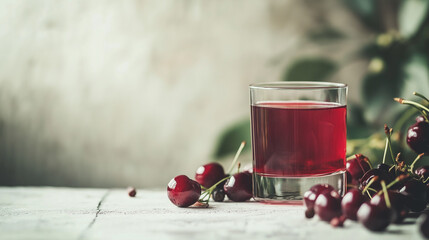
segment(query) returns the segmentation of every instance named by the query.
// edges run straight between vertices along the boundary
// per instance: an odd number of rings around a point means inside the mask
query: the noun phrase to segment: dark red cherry
[[[225,193],[224,186],[227,180],[224,180],[216,186],[211,195],[213,200],[216,202],[223,202],[226,194]],[[229,176],[230,175],[225,175],[224,178]]]
[[[191,179],[184,175],[179,175],[172,179],[168,184],[167,191],[168,197],[173,204],[179,207],[187,207],[197,202],[201,194],[201,187],[199,183]]]
[[[331,226],[336,227],[334,228],[339,227],[343,227],[344,223],[347,218],[343,215],[341,215],[341,216],[333,218],[330,222]]]
[[[424,181],[425,180],[429,177],[429,166],[425,165],[427,166],[424,166],[420,167],[415,170],[415,174],[416,174],[421,177],[422,177]]]
[[[342,215],[341,208],[341,196],[339,195],[337,191],[333,190],[334,191],[324,192],[320,193],[315,202],[314,209],[316,214],[318,215],[321,220],[329,222],[334,218],[336,217],[340,217]]]
[[[388,171],[389,173],[389,171],[392,166],[391,165],[380,163],[382,164],[378,164],[377,166],[377,170],[378,169],[387,173]]]
[[[381,190],[381,180],[383,180],[387,182],[388,178],[384,172],[379,169],[375,169],[377,168],[373,169],[372,169],[366,172],[360,180],[360,187],[359,185],[360,190],[363,190],[371,181],[374,177],[377,177],[371,185],[370,188],[374,189],[378,191]],[[375,193],[370,191],[371,195],[372,194]]]
[[[427,200],[427,186],[423,183],[422,182],[415,179],[410,179],[409,181],[405,182],[403,187],[401,188],[399,192],[405,196],[406,196],[406,205],[410,210],[414,212],[418,212],[422,211],[426,208]]]
[[[305,214],[306,218],[313,218],[315,214],[313,207],[312,209],[307,209],[305,212]]]
[[[304,203],[308,210],[309,208],[310,210],[314,208],[314,204],[319,194],[326,191],[329,192],[334,190],[334,187],[330,186],[332,185],[324,184],[319,184],[312,186],[308,191],[304,193]]]
[[[356,221],[357,221],[357,212],[360,207],[367,199],[358,189],[350,189],[344,196],[341,202],[342,211],[343,215],[349,219]]]
[[[371,169],[370,162],[369,164],[369,159],[365,156],[361,154],[356,154],[354,157],[347,159],[346,166],[346,170],[350,173],[353,182],[357,183],[357,182],[365,173],[366,172]]]
[[[223,167],[218,163],[210,163],[199,167],[196,171],[195,178],[195,179],[198,183],[206,188],[208,188],[212,186],[223,178],[224,178],[225,175]]]
[[[398,170],[396,170],[396,174],[397,178],[401,178],[401,180],[400,180],[390,187],[389,190],[398,190],[402,188],[404,184],[404,182],[408,181],[409,175],[408,173]],[[385,183],[389,184],[388,182]]]
[[[425,121],[425,118],[421,115],[420,115],[416,117],[415,121],[417,122],[421,122]]]
[[[230,200],[237,202],[241,202],[249,200],[253,195],[252,194],[252,175],[248,172],[241,172],[235,174],[228,179],[224,186],[224,189],[226,194]]]
[[[211,196],[212,194],[212,199],[216,202],[223,202],[225,197],[225,192],[223,188],[215,188],[212,193]]]
[[[424,213],[418,218],[417,223],[420,233],[425,239],[429,239],[429,215],[428,213]]]
[[[410,126],[407,133],[407,143],[410,148],[414,151],[419,154],[422,153],[428,154],[429,152],[429,123],[425,121],[421,121],[423,122],[418,122]]]
[[[128,187],[127,190],[129,196],[131,197],[135,197],[137,192],[136,193],[136,189],[133,187]]]
[[[382,163],[377,165],[377,169],[378,169],[384,173],[388,178],[388,182],[392,181],[396,178],[395,169],[392,165],[384,164]]]
[[[389,190],[388,193],[389,198],[391,206],[392,209],[394,213],[392,217],[392,222],[395,223],[399,223],[403,222],[409,211],[406,205],[406,197],[398,192]],[[375,195],[371,200],[371,204],[378,206],[385,207],[387,207],[384,193],[380,194],[382,195]]]
[[[368,229],[372,231],[382,231],[386,229],[391,222],[394,213],[392,209],[378,205],[371,204],[371,202],[366,202],[362,204],[357,213],[358,221],[364,225]]]

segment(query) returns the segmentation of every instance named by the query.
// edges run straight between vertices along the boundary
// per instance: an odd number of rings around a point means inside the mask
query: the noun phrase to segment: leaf
[[[322,58],[303,58],[298,60],[297,60],[288,67],[285,72],[282,79],[285,81],[322,81],[327,79],[337,69],[337,65],[332,61],[328,59]]]
[[[400,85],[397,81],[401,81],[400,76],[392,77],[389,73],[389,75],[381,73],[382,74],[369,74],[364,78],[363,83],[363,87],[362,91],[365,110],[364,114],[366,122],[372,123],[372,127],[386,123],[386,119],[385,117],[388,112],[390,108],[394,103],[393,98],[396,97],[399,91]]]
[[[422,55],[418,54],[414,54],[406,63],[404,66],[404,78],[403,87],[401,88],[401,92],[399,97],[409,98],[413,96],[412,93],[414,92],[418,92],[424,95],[429,97],[429,78],[428,63],[426,59]]]
[[[427,15],[429,7],[429,0],[406,0],[402,2],[399,11],[399,29],[402,36],[406,38],[409,38],[415,35],[420,28]]]
[[[377,2],[379,1],[373,0],[344,0],[345,3],[347,7],[348,7],[363,21],[366,26],[372,29],[379,30],[381,29],[380,22],[379,20],[378,22],[377,11]]]
[[[246,119],[240,121],[226,129],[220,136],[218,140],[217,146],[214,153],[214,158],[221,158],[228,155],[236,152],[239,146],[242,141],[246,141],[247,145],[242,151],[245,151],[250,149],[251,136],[250,138],[250,120],[246,118]]]

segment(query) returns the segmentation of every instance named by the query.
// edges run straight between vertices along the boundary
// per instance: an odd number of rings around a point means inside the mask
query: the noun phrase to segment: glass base
[[[313,185],[320,184],[327,184],[332,185],[342,196],[345,192],[346,184],[346,171],[341,171],[327,175],[320,175],[308,177],[276,177],[261,175],[263,174],[253,173],[253,195],[256,201],[271,204],[302,204],[303,194],[310,189]]]

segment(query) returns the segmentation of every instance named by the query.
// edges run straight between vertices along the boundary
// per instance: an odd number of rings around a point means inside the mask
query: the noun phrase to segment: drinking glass
[[[274,82],[270,83],[250,84],[251,121],[253,165],[253,195],[256,200],[267,203],[281,203],[300,204],[304,192],[315,184],[324,183],[332,185],[343,195],[346,185],[345,163],[346,159],[346,117],[347,85],[340,83],[318,82]]]

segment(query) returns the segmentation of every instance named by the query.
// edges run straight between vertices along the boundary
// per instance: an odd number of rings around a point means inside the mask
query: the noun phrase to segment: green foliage
[[[332,61],[328,59],[324,58],[303,58],[297,60],[290,65],[286,70],[283,76],[282,80],[287,81],[321,81],[325,80],[337,69],[337,65]]]
[[[250,148],[251,137],[250,136],[250,122],[249,118],[246,118],[229,127],[220,135],[217,146],[214,153],[214,158],[221,158],[228,155],[236,152],[238,147],[242,141],[246,141],[247,144],[243,151],[249,150]]]
[[[353,13],[357,15],[358,18],[368,27],[376,30],[381,28],[379,21],[378,21],[376,12],[377,10],[377,1],[375,0],[344,0],[345,4],[350,8]]]
[[[413,97],[412,92],[416,91],[426,96],[429,96],[429,71],[428,67],[429,65],[426,58],[421,54],[414,54],[404,65],[404,79],[403,86],[400,93],[400,97],[408,98]]]
[[[399,29],[402,36],[406,38],[409,38],[415,35],[420,28],[422,24],[427,16],[429,4],[429,0],[407,0],[402,2],[399,11]]]

